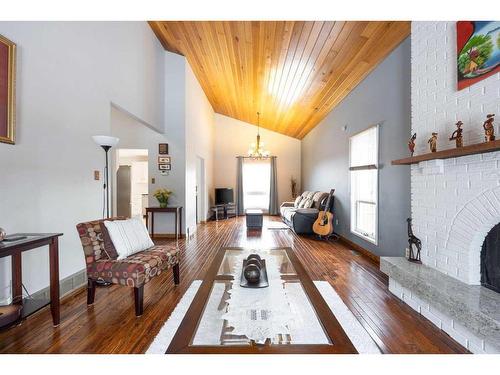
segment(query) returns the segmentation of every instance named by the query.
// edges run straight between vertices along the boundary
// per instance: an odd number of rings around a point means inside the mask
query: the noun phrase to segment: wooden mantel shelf
[[[500,140],[496,140],[491,142],[485,142],[477,144],[466,146],[460,148],[456,148],[444,150],[432,153],[428,153],[411,157],[391,161],[391,165],[409,165],[418,163],[424,161],[439,159],[443,159],[454,158],[468,155],[486,153],[500,150]]]

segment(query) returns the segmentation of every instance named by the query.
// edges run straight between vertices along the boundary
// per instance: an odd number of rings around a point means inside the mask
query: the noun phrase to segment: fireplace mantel
[[[459,157],[469,155],[478,154],[497,151],[500,150],[500,140],[496,140],[491,142],[485,142],[466,146],[459,148],[454,148],[440,151],[432,153],[428,153],[411,157],[391,161],[391,165],[407,165],[416,164],[420,162],[425,161],[439,159],[446,159]]]

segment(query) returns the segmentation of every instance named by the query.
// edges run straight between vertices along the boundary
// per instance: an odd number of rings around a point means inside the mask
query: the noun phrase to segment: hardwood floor
[[[140,353],[144,352],[193,280],[202,278],[220,246],[291,246],[304,265],[313,280],[326,280],[332,285],[384,353],[465,353],[465,349],[448,336],[391,294],[387,289],[388,278],[378,270],[378,266],[371,260],[339,243],[327,243],[295,235],[291,230],[263,230],[261,234],[247,233],[243,217],[200,225],[196,234],[191,240],[182,239],[178,242],[182,252],[181,265],[181,284],[174,287],[172,271],[155,278],[145,287],[144,302],[144,314],[140,318],[135,318],[132,288],[111,286],[97,289],[94,305],[87,307],[85,288],[62,300],[61,308],[61,323],[59,327],[52,327],[50,311],[47,307],[18,326],[0,332],[0,353]]]

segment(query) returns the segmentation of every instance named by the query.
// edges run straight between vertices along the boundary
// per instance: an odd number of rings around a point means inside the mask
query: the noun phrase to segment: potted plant
[[[290,181],[291,185],[291,190],[292,198],[294,198],[294,200],[297,196],[297,179],[292,176]]]
[[[160,208],[166,208],[168,204],[169,197],[173,194],[173,191],[168,189],[158,189],[154,192],[154,196],[158,201],[160,205]]]

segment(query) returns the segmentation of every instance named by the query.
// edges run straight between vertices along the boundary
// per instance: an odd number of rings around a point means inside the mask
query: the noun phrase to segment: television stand
[[[214,212],[215,216],[215,220],[218,222],[219,218],[226,219],[231,218],[237,216],[236,211],[236,204],[234,203],[229,203],[227,204],[221,204],[215,205],[211,207],[211,211]]]

